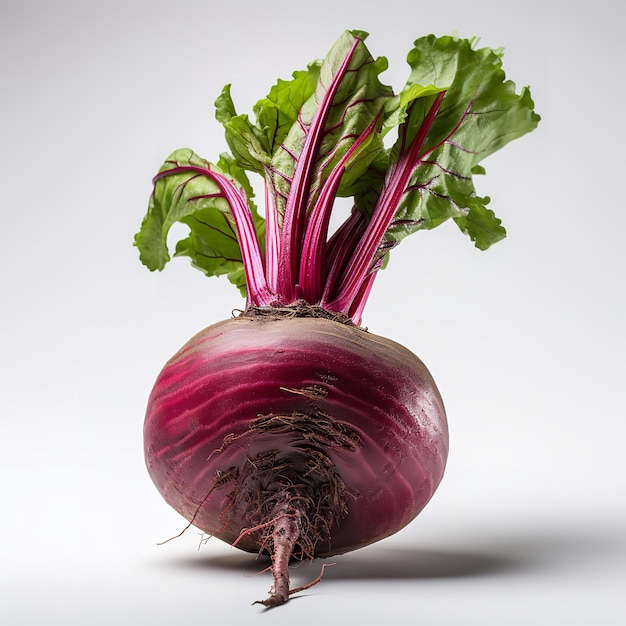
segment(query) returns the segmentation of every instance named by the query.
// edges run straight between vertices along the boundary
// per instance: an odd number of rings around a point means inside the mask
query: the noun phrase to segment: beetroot
[[[352,326],[320,318],[242,317],[215,324],[196,335],[163,369],[151,395],[144,429],[146,458],[151,477],[168,502],[203,531],[245,549],[257,552],[272,528],[240,536],[243,529],[268,522],[286,507],[299,512],[301,526],[310,528],[298,550],[306,557],[327,556],[352,550],[391,535],[411,521],[427,503],[442,478],[448,447],[448,433],[443,405],[434,381],[422,361],[401,345]]]
[[[475,48],[475,41],[430,36],[418,39],[408,57],[412,75],[398,96],[378,79],[387,61],[372,58],[364,44],[365,33],[354,31],[343,34],[326,58],[276,85],[255,107],[256,124],[236,113],[227,86],[216,102],[217,118],[224,126],[231,151],[213,165],[186,148],[170,155],[156,176],[148,210],[135,241],[145,266],[160,271],[168,260],[167,235],[174,222],[187,224],[190,235],[178,242],[175,250],[208,275],[226,274],[247,298],[242,314],[206,328],[190,340],[161,370],[149,400],[144,429],[146,463],[151,477],[164,499],[195,527],[241,549],[271,556],[274,587],[263,605],[276,607],[290,597],[288,562],[335,555],[365,546],[399,531],[423,509],[441,481],[448,453],[448,430],[442,398],[426,366],[409,350],[359,326],[375,278],[402,237],[452,220],[483,250],[504,237],[504,227],[473,189],[472,175],[483,172],[480,160],[536,126],[538,120],[527,88],[518,95],[501,70],[500,52]],[[328,230],[336,196],[353,197],[353,211],[333,233]],[[257,172],[265,179],[265,214],[258,213],[246,172]],[[382,139],[394,128],[398,139],[388,148]]]

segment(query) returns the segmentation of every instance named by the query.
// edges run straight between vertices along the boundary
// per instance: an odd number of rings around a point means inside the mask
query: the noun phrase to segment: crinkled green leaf
[[[315,62],[310,64],[307,70],[294,72],[292,80],[278,80],[266,97],[258,101],[253,108],[256,118],[254,124],[246,114],[237,114],[230,92],[231,85],[226,85],[215,102],[216,118],[224,126],[226,139],[235,161],[240,167],[264,175],[271,162],[272,158],[293,125],[297,123],[299,112],[302,106],[313,94],[318,80],[320,63]]]
[[[241,252],[230,206],[214,180],[197,171],[176,171],[187,166],[217,172],[247,196],[248,205],[253,215],[259,238],[263,237],[264,221],[258,214],[252,200],[252,189],[243,169],[228,155],[223,155],[216,166],[203,159],[189,149],[174,151],[159,170],[160,174],[174,173],[157,177],[149,204],[148,211],[135,238],[135,245],[139,248],[141,261],[151,270],[161,270],[170,259],[168,247],[168,234],[173,224],[177,222],[184,224],[189,228],[189,235],[175,244],[175,256],[189,256],[193,265],[209,276],[225,275],[245,294],[245,279]]]
[[[257,120],[257,126],[264,132],[269,150],[269,154],[273,156],[284,140],[293,125],[297,123],[300,110],[306,101],[314,94],[319,78],[321,62],[317,60],[308,66],[307,70],[294,72],[290,81],[279,79],[266,97],[258,101],[253,109]]]
[[[355,41],[355,33],[346,32],[333,47],[321,65],[315,91],[300,107],[299,116],[293,117],[291,126],[273,155],[271,182],[279,214],[283,213],[296,168],[300,159],[304,157],[303,153],[309,133],[315,128],[315,119],[321,103],[328,100],[328,89],[346,59],[350,62],[349,68],[332,99],[319,143],[313,155],[307,154],[306,158],[313,157],[314,163],[307,201],[308,212],[313,206],[323,185],[333,168],[347,152],[358,137],[381,111],[387,98],[392,95],[391,89],[381,83],[377,76],[388,67],[386,58],[373,59],[362,40],[358,40],[356,49],[352,52]],[[356,172],[364,171],[366,166],[359,167],[368,152],[362,150],[360,158],[350,161]]]
[[[265,165],[269,164],[271,157],[271,147],[263,130],[252,124],[247,115],[237,115],[230,93],[230,85],[226,85],[215,102],[216,112],[216,119],[222,123],[225,129],[225,136],[235,162],[242,168],[262,174]]]
[[[525,88],[518,94],[513,83],[507,80],[501,66],[501,50],[475,49],[476,41],[430,35],[417,40],[408,57],[411,73],[403,92],[387,102],[384,132],[388,132],[396,125],[398,129],[398,139],[388,153],[386,167],[390,168],[406,153],[425,123],[426,117],[438,93],[445,91],[445,95],[417,155],[413,172],[382,244],[387,247],[417,230],[431,229],[452,218],[480,249],[485,249],[507,235],[498,217],[487,207],[488,199],[477,196],[472,176],[486,172],[479,162],[511,141],[531,131],[539,121],[529,91]],[[368,194],[359,197],[356,202],[361,210],[370,216],[384,185],[384,159],[378,158],[368,173]]]
[[[539,121],[539,116],[534,113],[534,104],[527,88],[516,94],[514,82],[506,80],[501,61],[501,51],[487,48],[475,49],[475,41],[447,37],[437,38],[430,36],[417,40],[408,58],[411,69],[409,84],[433,84],[446,89],[446,94],[423,148],[424,157],[411,180],[411,185],[417,186],[418,194],[408,194],[398,209],[398,215],[412,214],[418,220],[433,212],[434,207],[447,200],[450,205],[449,214],[464,233],[468,235],[479,249],[483,250],[505,237],[506,232],[497,216],[486,206],[490,199],[477,197],[472,177],[476,173],[485,173],[479,162],[511,141],[533,130]],[[429,228],[438,224],[438,219],[422,221],[422,227]]]

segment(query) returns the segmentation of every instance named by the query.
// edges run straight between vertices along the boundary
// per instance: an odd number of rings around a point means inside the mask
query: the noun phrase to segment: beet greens
[[[208,276],[226,275],[247,298],[243,316],[212,325],[194,337],[167,363],[157,380],[149,401],[144,430],[147,468],[163,497],[195,526],[244,550],[271,556],[274,590],[262,604],[273,606],[286,602],[291,593],[287,568],[289,560],[330,556],[358,548],[396,532],[412,520],[430,499],[443,475],[448,449],[447,419],[437,387],[423,363],[402,346],[358,327],[374,281],[393,248],[408,234],[434,228],[450,219],[483,251],[506,235],[503,225],[475,190],[472,176],[485,173],[481,161],[511,141],[533,130],[539,121],[528,89],[517,90],[501,69],[502,51],[477,47],[477,40],[429,36],[417,39],[407,58],[411,73],[403,89],[397,94],[378,79],[387,67],[385,58],[373,58],[365,45],[365,32],[345,31],[325,58],[279,82],[253,107],[254,121],[235,110],[228,84],[216,100],[216,118],[223,126],[230,151],[211,164],[188,148],[172,152],[156,176],[148,210],[134,243],[149,270],[161,270],[170,259],[167,234],[176,221],[186,225],[190,233],[176,244],[175,256],[185,256]],[[351,198],[352,210],[332,233],[330,226],[336,198]],[[258,211],[248,173],[261,175],[265,191],[263,215]]]
[[[516,95],[514,83],[505,79],[499,50],[477,49],[475,40],[428,36],[417,40],[407,59],[412,71],[404,88],[396,95],[377,78],[388,67],[385,58],[373,59],[364,43],[364,32],[345,32],[323,61],[314,62],[304,71],[295,72],[291,81],[280,80],[254,108],[256,123],[236,112],[227,85],[216,102],[217,119],[223,124],[232,154],[223,154],[215,166],[187,149],[174,151],[158,173],[148,213],[136,238],[142,261],[152,270],[162,269],[169,258],[166,241],[170,226],[178,221],[189,226],[190,235],[176,245],[176,255],[190,257],[194,265],[209,275],[224,274],[246,294],[248,305],[289,304],[301,299],[359,320],[373,280],[391,249],[410,233],[436,227],[450,218],[483,251],[506,235],[500,221],[487,206],[489,199],[477,196],[471,177],[485,172],[478,163],[510,141],[534,129],[538,120],[528,88]],[[329,242],[326,236],[335,197],[354,197],[354,209]],[[265,220],[258,214],[246,172],[256,172],[265,179]],[[386,148],[383,140],[392,129],[399,135],[392,147]]]

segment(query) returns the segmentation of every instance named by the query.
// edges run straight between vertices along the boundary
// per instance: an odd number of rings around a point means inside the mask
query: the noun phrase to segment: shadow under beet
[[[438,579],[484,576],[524,570],[550,570],[584,566],[590,559],[614,557],[616,546],[626,547],[626,537],[623,530],[616,534],[615,528],[607,528],[606,532],[598,533],[597,529],[575,528],[534,528],[515,533],[506,531],[472,538],[471,548],[429,549],[399,544],[375,544],[347,554],[331,558],[292,564],[291,573],[295,586],[316,578],[325,563],[335,565],[325,568],[323,580]],[[202,556],[196,555],[176,561],[178,567],[229,571],[251,576],[265,570],[270,564],[269,559],[233,549],[232,553]]]
[[[318,559],[312,562],[294,563],[291,569],[292,578],[315,578],[324,564],[333,564],[332,568],[326,566],[323,576],[325,580],[391,579],[411,579],[452,578],[490,574],[517,568],[521,565],[517,560],[506,557],[464,552],[428,550],[411,547],[395,547],[371,546],[348,554],[326,559]],[[270,562],[268,558],[240,552],[231,554],[182,559],[177,562],[181,567],[236,571],[247,575],[259,573],[269,566]]]

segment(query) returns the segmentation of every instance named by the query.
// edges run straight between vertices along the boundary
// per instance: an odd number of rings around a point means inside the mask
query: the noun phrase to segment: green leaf
[[[170,259],[167,238],[172,225],[177,222],[184,224],[189,228],[189,235],[175,245],[175,256],[189,256],[193,265],[209,276],[225,275],[245,294],[245,284],[242,256],[230,206],[222,190],[213,178],[204,174],[214,172],[228,182],[242,197],[246,195],[248,205],[252,213],[258,237],[263,240],[264,221],[258,214],[252,200],[252,189],[243,169],[228,155],[223,155],[216,166],[203,159],[188,149],[174,151],[165,162],[157,175],[147,213],[135,238],[135,245],[139,248],[141,261],[151,270],[161,270]]]
[[[253,125],[247,115],[237,115],[230,94],[230,85],[226,85],[215,102],[216,112],[216,119],[222,123],[225,129],[226,140],[238,167],[263,174],[265,164],[269,164],[271,157],[270,148],[263,130]]]
[[[385,102],[392,94],[391,88],[381,83],[378,77],[387,67],[387,60],[383,57],[373,59],[362,40],[357,38],[357,34],[347,31],[342,35],[322,62],[314,91],[300,106],[299,115],[292,115],[292,124],[282,138],[273,155],[271,183],[278,212],[282,216],[298,163],[305,159],[311,159],[306,206],[307,215],[311,211],[325,182],[333,169],[383,108]],[[356,176],[361,174],[382,144],[374,150],[361,149],[357,158],[352,159],[344,176],[346,180],[345,186],[349,186]],[[340,72],[344,72],[336,92],[331,94],[329,88]],[[319,142],[313,146],[310,133],[320,131]],[[326,114],[321,130],[317,125],[322,108]],[[342,69],[347,59],[349,63],[347,72]],[[355,174],[349,174],[353,166]]]
[[[257,127],[264,133],[268,147],[269,154],[273,156],[284,140],[293,125],[297,123],[300,110],[304,104],[314,93],[319,77],[321,62],[317,60],[308,66],[307,70],[294,72],[290,81],[279,79],[266,97],[258,101],[253,108],[257,121]]]
[[[408,57],[411,72],[405,88],[387,107],[386,132],[394,125],[398,124],[399,136],[389,155],[390,167],[404,156],[426,123],[426,117],[437,93],[446,92],[416,156],[413,173],[384,239],[385,245],[398,242],[404,237],[418,230],[431,229],[451,218],[479,249],[483,250],[505,237],[506,232],[497,216],[486,206],[490,199],[477,197],[472,175],[485,173],[484,167],[478,163],[511,141],[533,130],[541,119],[534,112],[534,104],[526,87],[516,94],[514,82],[506,80],[501,64],[501,50],[475,49],[476,40],[465,40],[452,37],[437,38],[431,35],[417,40]],[[364,211],[372,212],[371,204],[361,202]],[[378,175],[379,190],[383,185]]]
[[[231,97],[230,85],[226,85],[215,102],[216,118],[224,126],[226,139],[236,164],[240,167],[264,175],[271,162],[272,158],[293,125],[297,123],[299,111],[304,103],[314,94],[319,75],[320,62],[314,62],[308,66],[307,70],[294,72],[292,80],[278,80],[266,97],[258,101],[253,108],[257,121],[252,123],[246,114],[238,115]]]

